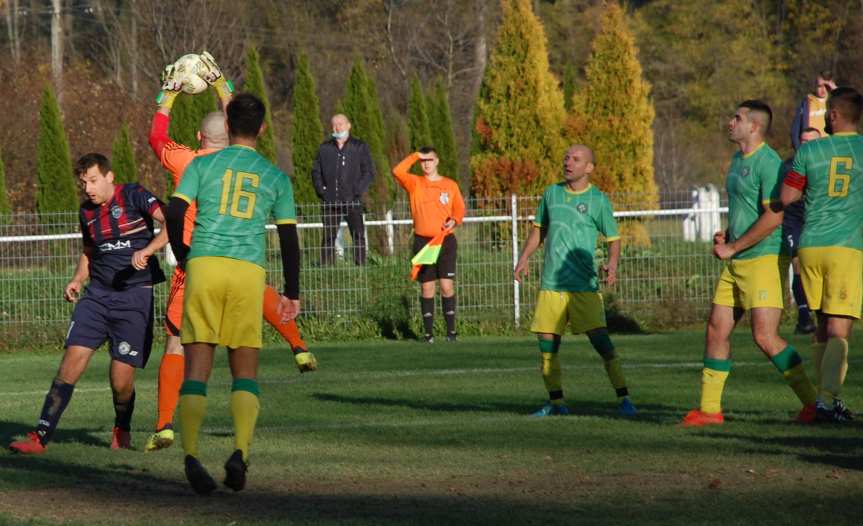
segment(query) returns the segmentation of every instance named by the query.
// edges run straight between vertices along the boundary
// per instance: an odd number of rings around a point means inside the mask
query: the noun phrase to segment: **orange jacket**
[[[465,211],[465,205],[459,188],[455,181],[446,177],[431,181],[427,176],[419,176],[409,173],[409,169],[419,158],[419,153],[413,153],[399,163],[393,170],[393,174],[400,185],[408,191],[415,232],[418,236],[432,237],[439,233],[448,219],[453,218],[458,225],[463,222]]]

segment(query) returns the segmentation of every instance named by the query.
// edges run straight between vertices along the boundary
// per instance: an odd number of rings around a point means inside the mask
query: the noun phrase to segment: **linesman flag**
[[[436,263],[440,254],[442,248],[442,244],[445,237],[453,231],[450,227],[442,230],[427,243],[411,260],[413,266],[411,272],[411,279],[415,281],[423,265],[432,265]]]

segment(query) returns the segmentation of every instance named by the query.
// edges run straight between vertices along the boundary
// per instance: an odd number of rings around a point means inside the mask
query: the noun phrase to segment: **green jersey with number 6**
[[[863,137],[856,133],[838,133],[831,136],[808,142],[801,147],[794,158],[792,173],[805,179],[804,195],[805,201],[805,224],[800,241],[800,248],[815,247],[844,247],[863,250],[863,163]]]
[[[272,214],[277,224],[296,223],[296,213],[292,185],[288,176],[251,148],[239,145],[233,145],[218,152],[195,158],[186,169],[174,196],[191,203],[197,201],[198,210],[188,259],[204,256],[217,256],[249,261],[265,268],[266,231],[264,227]]]

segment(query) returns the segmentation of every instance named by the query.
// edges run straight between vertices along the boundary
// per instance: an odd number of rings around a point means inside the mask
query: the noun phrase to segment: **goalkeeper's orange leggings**
[[[295,320],[291,320],[283,323],[277,309],[280,299],[280,295],[273,287],[267,286],[264,292],[264,301],[263,310],[265,320],[282,335],[282,336],[290,345],[294,349],[300,348],[307,351],[307,348],[299,333]]]

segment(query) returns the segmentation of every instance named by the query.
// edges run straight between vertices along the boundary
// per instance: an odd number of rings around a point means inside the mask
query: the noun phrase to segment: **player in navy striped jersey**
[[[111,359],[110,377],[115,413],[115,420],[111,445],[113,449],[130,449],[130,426],[135,400],[134,380],[135,370],[146,365],[152,342],[153,314],[153,285],[165,280],[156,258],[150,257],[168,242],[167,230],[163,228],[158,236],[154,235],[154,220],[164,224],[163,204],[150,192],[137,184],[114,185],[114,175],[107,157],[91,152],[78,160],[74,171],[87,198],[80,208],[79,217],[83,240],[83,249],[73,278],[65,287],[64,298],[75,305],[65,343],[65,352],[58,371],[46,396],[37,428],[24,439],[10,444],[10,450],[23,454],[43,454],[72,395],[76,383],[85,370],[95,350],[108,340]],[[89,279],[89,283],[82,295],[83,283]]]

